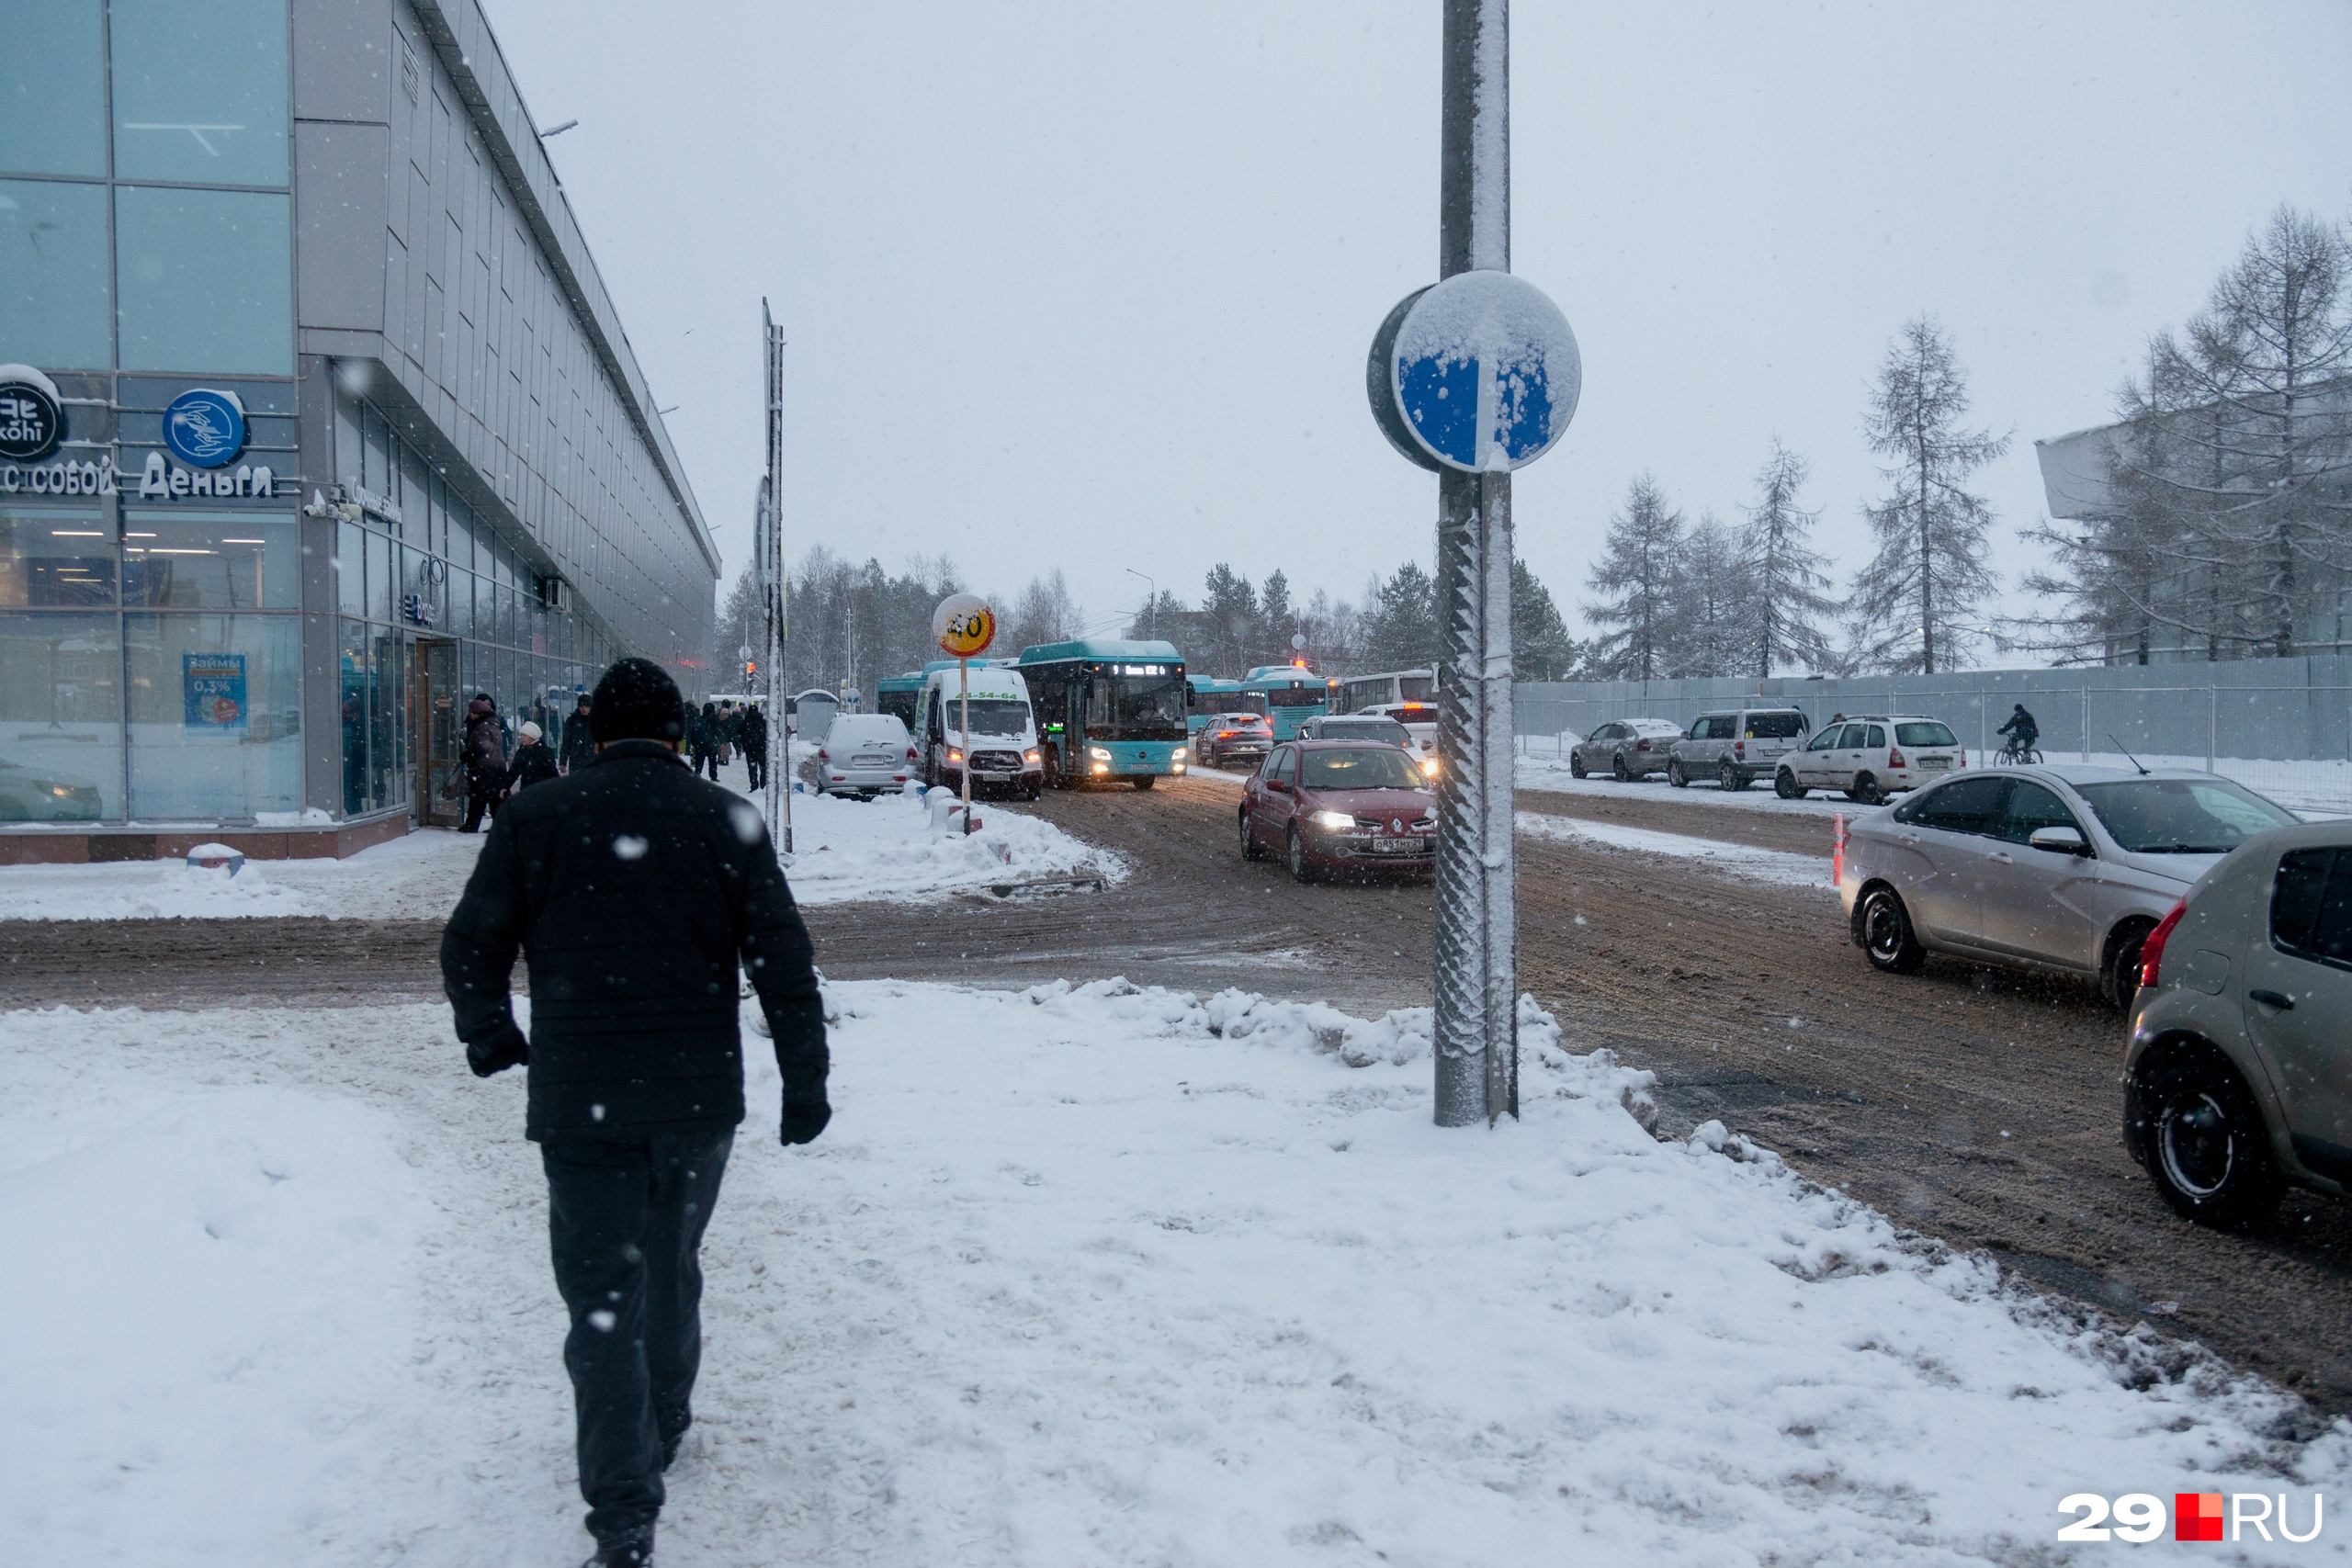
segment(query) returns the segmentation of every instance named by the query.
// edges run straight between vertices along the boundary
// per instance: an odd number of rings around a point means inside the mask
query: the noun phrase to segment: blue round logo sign
[[[1392,311],[1375,338],[1366,377],[1376,419],[1394,446],[1419,466],[1473,472],[1508,472],[1535,460],[1565,435],[1581,392],[1581,358],[1574,335],[1559,309],[1540,289],[1508,273],[1484,270],[1461,273],[1408,298]]]
[[[244,447],[247,436],[246,420],[241,401],[234,391],[198,388],[182,393],[168,405],[163,416],[163,442],[175,457],[193,468],[217,468],[233,460]]]

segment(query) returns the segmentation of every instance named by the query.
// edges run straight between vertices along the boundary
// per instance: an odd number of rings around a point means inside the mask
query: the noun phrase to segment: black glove
[[[781,1142],[786,1145],[805,1145],[816,1139],[829,1123],[832,1109],[822,1098],[811,1100],[785,1100],[783,1106],[781,1126]]]
[[[527,1043],[523,1034],[510,1023],[507,1029],[486,1039],[468,1043],[466,1049],[469,1066],[476,1077],[487,1077],[513,1066],[528,1065]]]

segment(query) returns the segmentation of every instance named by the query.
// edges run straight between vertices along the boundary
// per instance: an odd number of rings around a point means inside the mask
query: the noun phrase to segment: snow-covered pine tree
[[[1549,591],[1523,559],[1513,558],[1511,588],[1512,643],[1515,676],[1517,680],[1551,682],[1566,679],[1577,660],[1579,648],[1568,632]]]
[[[1931,673],[1950,670],[1969,654],[1978,637],[1979,607],[1996,585],[1984,560],[1993,513],[1985,499],[1965,488],[1971,473],[2005,453],[2010,438],[1960,427],[1970,404],[1965,378],[1947,336],[1924,314],[1905,323],[1883,359],[1863,427],[1870,445],[1885,461],[1888,495],[1865,512],[1880,544],[1875,556],[1856,574],[1851,607],[1865,663],[1883,671]]]
[[[1824,672],[1831,662],[1826,627],[1838,614],[1838,606],[1828,595],[1824,557],[1811,547],[1811,531],[1821,512],[1802,507],[1800,496],[1810,473],[1807,460],[1783,447],[1776,437],[1757,479],[1757,502],[1748,508],[1740,541],[1744,581],[1741,671],[1765,679],[1795,664]]]
[[[1678,559],[1684,531],[1682,515],[1669,505],[1655,477],[1645,473],[1631,482],[1623,508],[1611,517],[1601,558],[1589,575],[1588,587],[1597,597],[1581,607],[1588,622],[1603,630],[1594,642],[1589,661],[1601,679],[1655,680],[1667,675]]]
[[[1712,512],[1702,510],[1698,522],[1688,532],[1676,563],[1668,644],[1668,671],[1676,676],[1712,677],[1736,673],[1740,662],[1745,588],[1741,581],[1740,554],[1736,536]]]

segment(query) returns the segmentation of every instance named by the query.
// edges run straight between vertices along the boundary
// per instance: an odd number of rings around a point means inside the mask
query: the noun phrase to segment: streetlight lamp
[[[1146,581],[1148,586],[1148,637],[1156,639],[1156,620],[1157,600],[1156,581],[1148,575],[1134,569],[1123,569],[1130,575],[1134,575]]]

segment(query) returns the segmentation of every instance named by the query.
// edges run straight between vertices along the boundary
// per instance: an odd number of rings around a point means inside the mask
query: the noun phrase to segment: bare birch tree
[[[1799,499],[1810,474],[1809,463],[1774,440],[1757,481],[1757,502],[1748,508],[1741,540],[1745,618],[1741,667],[1764,679],[1795,663],[1824,672],[1833,661],[1826,628],[1837,616],[1839,605],[1829,596],[1825,558],[1811,547],[1811,532],[1821,512],[1804,508]]]
[[[1965,378],[1949,340],[1933,320],[1922,315],[1905,323],[1883,361],[1864,426],[1869,444],[1883,458],[1890,492],[1865,513],[1880,543],[1875,557],[1856,574],[1851,609],[1864,661],[1879,670],[1931,673],[1951,669],[1969,654],[1977,638],[1978,609],[1996,583],[1984,562],[1993,514],[1987,501],[1965,487],[1970,474],[2006,452],[2010,438],[1960,427],[1970,405]]]
[[[1581,607],[1588,622],[1605,630],[1594,641],[1590,662],[1600,679],[1662,679],[1668,672],[1678,559],[1684,535],[1683,516],[1670,506],[1653,475],[1645,474],[1631,482],[1623,508],[1611,517],[1601,557],[1588,578],[1588,587],[1597,597]]]

